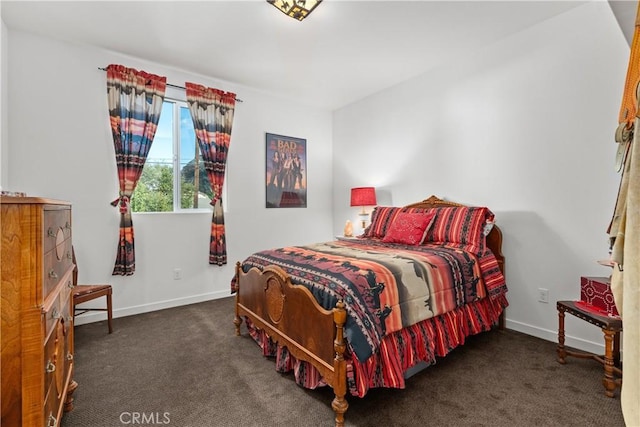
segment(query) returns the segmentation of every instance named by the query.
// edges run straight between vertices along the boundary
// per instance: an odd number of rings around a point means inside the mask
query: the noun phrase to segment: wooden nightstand
[[[362,240],[354,236],[350,237],[342,236],[335,236],[336,240],[343,241],[357,241]]]
[[[557,306],[559,321],[557,353],[558,355],[557,361],[562,364],[566,363],[566,356],[570,356],[582,358],[590,358],[599,362],[604,366],[604,377],[602,381],[605,388],[605,395],[609,397],[613,397],[615,388],[621,386],[622,380],[622,368],[620,360],[620,334],[622,331],[622,319],[618,317],[599,315],[595,313],[584,309],[579,306],[576,301],[558,301]],[[602,356],[586,352],[579,352],[567,350],[564,345],[565,341],[565,334],[564,325],[565,313],[568,313],[597,326],[601,328],[604,334],[605,348],[605,354]]]

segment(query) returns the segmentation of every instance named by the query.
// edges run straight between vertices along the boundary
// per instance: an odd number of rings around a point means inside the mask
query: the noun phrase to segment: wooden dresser
[[[73,281],[71,206],[68,202],[32,197],[12,197],[2,196],[0,200],[1,218],[1,420],[2,426],[60,426],[63,412],[73,409],[72,393],[78,385],[73,380],[73,322],[71,294]]]

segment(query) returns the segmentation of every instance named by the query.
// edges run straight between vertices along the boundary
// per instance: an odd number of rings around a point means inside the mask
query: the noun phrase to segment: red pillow
[[[410,213],[422,213],[436,212],[436,210],[432,208],[427,209],[417,208],[409,208],[385,206],[376,206],[371,215],[371,223],[364,231],[363,236],[369,238],[384,238],[384,237],[399,213],[403,212]]]
[[[393,221],[383,239],[383,242],[392,243],[398,243],[410,245],[418,245],[422,244],[426,236],[427,232],[435,217],[436,213],[414,213],[400,212]]]

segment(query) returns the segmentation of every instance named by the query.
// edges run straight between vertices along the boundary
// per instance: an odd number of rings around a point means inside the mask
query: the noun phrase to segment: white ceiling
[[[366,1],[324,0],[305,21],[299,22],[284,15],[264,0],[224,1],[23,1],[1,0],[0,7],[1,18],[9,29],[22,30],[67,41],[92,45],[177,68],[277,94],[310,105],[333,110],[429,70],[444,62],[536,24],[585,3],[581,1]],[[633,12],[636,3],[630,2]]]

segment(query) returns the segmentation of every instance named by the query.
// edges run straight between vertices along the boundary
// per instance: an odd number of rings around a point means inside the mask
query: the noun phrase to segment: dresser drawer
[[[45,394],[53,392],[60,400],[63,388],[66,366],[65,342],[66,336],[65,325],[63,319],[58,319],[55,323],[51,334],[45,344],[44,349],[43,367],[45,376],[44,381],[45,399],[49,401],[50,397]]]
[[[65,357],[64,364],[64,371],[65,385],[71,380],[75,354],[74,351],[73,333],[72,333],[74,326],[74,321],[73,316],[69,316],[69,318],[65,318],[65,328],[64,353]]]
[[[59,319],[63,319],[65,323],[72,324],[71,294],[73,287],[72,277],[73,269],[69,268],[60,281],[58,286],[52,290],[53,294],[49,295],[45,301],[43,309],[43,314],[45,326],[45,339],[48,340],[54,326]]]
[[[72,250],[71,239],[65,240],[53,250],[45,253],[43,261],[43,298],[46,299],[56,286],[69,270],[73,268],[72,257]]]
[[[60,423],[57,417],[57,413],[60,408],[60,403],[54,391],[46,394],[47,398],[45,402],[44,409],[44,427],[60,427]]]
[[[62,416],[63,402],[66,396],[68,386],[71,380],[73,365],[72,337],[73,325],[73,319],[65,317],[59,319],[54,325],[52,333],[44,346],[44,373],[45,377],[44,386],[44,408],[45,426],[49,426],[53,425],[60,426],[60,421]]]
[[[44,416],[44,427],[61,427],[61,423],[63,404],[62,406],[63,397],[56,388],[56,384],[52,382],[46,390],[45,392],[45,396],[43,412]]]
[[[67,206],[46,206],[43,214],[44,216],[44,226],[43,230],[44,234],[43,243],[43,252],[46,253],[50,251],[63,241],[71,238],[71,209]]]

